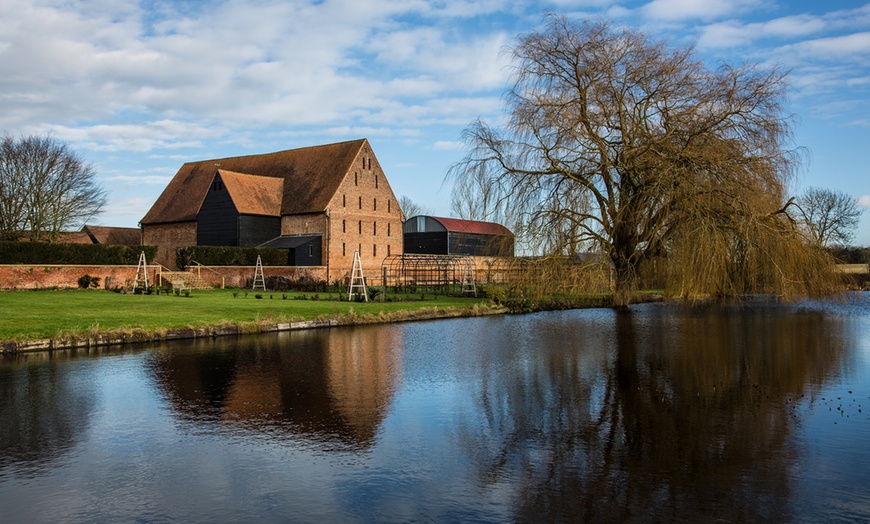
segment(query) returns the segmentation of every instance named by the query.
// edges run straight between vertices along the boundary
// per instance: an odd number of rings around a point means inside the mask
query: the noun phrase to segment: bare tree
[[[802,221],[812,239],[821,247],[828,247],[834,245],[847,245],[851,242],[863,211],[858,206],[856,200],[844,192],[821,188],[809,188],[798,200]]]
[[[429,208],[419,205],[406,195],[402,195],[398,201],[400,207],[405,216],[405,219],[419,215],[426,215],[431,214],[431,210]]]
[[[792,124],[783,107],[787,87],[784,73],[753,66],[706,68],[690,48],[673,48],[631,29],[613,29],[606,21],[572,21],[551,14],[544,29],[520,36],[513,50],[515,84],[506,96],[508,120],[503,130],[477,120],[464,133],[469,150],[465,158],[450,170],[459,182],[481,175],[506,192],[500,200],[534,232],[560,232],[562,244],[596,246],[614,265],[616,304],[627,304],[644,264],[654,259],[669,261],[676,292],[686,295],[698,293],[729,294],[766,290],[784,294],[809,292],[829,285],[821,275],[824,256],[803,243],[787,213],[785,183],[801,151],[788,148]]]
[[[17,139],[7,135],[0,140],[0,235],[9,238],[17,238],[23,234],[33,241],[56,239],[60,232],[74,226],[80,226],[102,211],[107,196],[95,180],[96,171],[92,165],[85,162],[65,144],[49,136],[28,136]]]

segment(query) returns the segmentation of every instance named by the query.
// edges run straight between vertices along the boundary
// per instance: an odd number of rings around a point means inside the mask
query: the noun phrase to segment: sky
[[[810,154],[789,190],[796,195],[813,186],[851,194],[863,208],[870,207],[870,5],[863,1],[771,0],[291,0],[176,0],[0,0],[0,133],[11,135],[52,134],[94,165],[110,199],[104,213],[90,223],[135,228],[183,162],[284,150],[367,137],[397,197],[405,195],[434,215],[449,216],[451,183],[444,178],[451,165],[463,157],[461,133],[476,118],[497,124],[503,117],[503,95],[511,82],[507,51],[520,34],[542,27],[546,11],[577,18],[604,18],[681,46],[694,45],[697,55],[710,65],[754,63],[790,71],[789,110],[796,115],[795,142]],[[863,214],[854,244],[870,247],[870,211]]]

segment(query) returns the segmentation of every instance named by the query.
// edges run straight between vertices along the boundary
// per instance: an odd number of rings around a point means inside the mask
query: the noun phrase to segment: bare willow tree
[[[92,165],[85,162],[65,144],[49,136],[24,136],[18,139],[6,135],[0,141],[0,235],[8,239],[17,239],[23,235],[34,241],[55,240],[62,231],[74,226],[80,226],[102,211],[107,196],[95,180],[96,172]]]
[[[451,211],[458,217],[464,219],[497,222],[505,222],[505,215],[502,199],[504,191],[497,185],[499,181],[488,176],[485,171],[478,171],[467,175],[456,182],[453,187],[451,195]]]
[[[501,203],[525,223],[528,232],[560,237],[561,245],[594,246],[610,259],[615,273],[615,303],[628,304],[643,265],[654,259],[667,261],[675,293],[686,295],[698,293],[726,295],[747,292],[808,293],[830,289],[824,254],[805,243],[788,214],[785,186],[801,151],[790,147],[791,119],[784,109],[787,85],[784,73],[755,66],[722,66],[712,71],[694,57],[693,48],[674,48],[632,29],[615,28],[605,21],[576,21],[550,14],[543,30],[521,35],[513,51],[515,84],[506,96],[506,125],[499,130],[477,120],[464,133],[469,152],[449,173],[461,184],[470,177],[483,177],[502,190]]]
[[[826,247],[834,245],[847,245],[851,242],[863,211],[859,208],[855,199],[842,191],[820,188],[809,188],[797,201],[800,212],[800,218],[810,236],[819,246]]]

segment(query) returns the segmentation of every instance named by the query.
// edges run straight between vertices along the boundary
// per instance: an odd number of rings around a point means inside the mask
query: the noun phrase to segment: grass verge
[[[341,324],[386,322],[425,317],[483,314],[491,309],[488,300],[466,297],[457,297],[408,295],[408,301],[360,303],[334,300],[335,294],[325,296],[322,292],[315,301],[315,293],[279,292],[256,292],[240,290],[213,290],[193,291],[189,297],[169,295],[132,295],[96,290],[57,290],[53,291],[0,291],[0,342],[61,338],[96,337],[107,333],[128,335],[131,340],[141,337],[157,335],[167,330],[230,326],[238,327],[242,332],[256,332],[258,326],[310,320],[337,319]]]

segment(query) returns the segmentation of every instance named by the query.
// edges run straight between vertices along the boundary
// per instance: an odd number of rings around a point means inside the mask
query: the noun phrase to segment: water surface
[[[723,521],[868,521],[870,514],[870,297],[866,292],[843,304],[760,304],[689,309],[669,304],[640,305],[623,312],[601,309],[359,327],[161,345],[136,349],[23,354],[0,361],[0,515],[3,522],[292,522]]]

